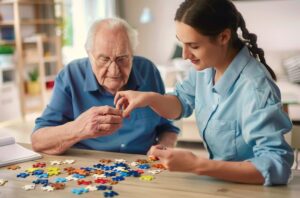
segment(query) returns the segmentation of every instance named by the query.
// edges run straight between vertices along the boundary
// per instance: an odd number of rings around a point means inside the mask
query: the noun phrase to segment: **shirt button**
[[[121,144],[121,146],[123,149],[126,145],[125,144]]]

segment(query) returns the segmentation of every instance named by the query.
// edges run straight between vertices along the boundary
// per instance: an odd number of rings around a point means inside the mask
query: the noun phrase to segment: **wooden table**
[[[173,198],[177,197],[181,198],[190,197],[200,198],[221,197],[232,197],[253,198],[268,197],[277,198],[300,197],[300,175],[299,171],[294,172],[294,179],[288,186],[266,187],[258,185],[248,185],[231,183],[218,180],[208,177],[184,173],[178,173],[165,171],[155,176],[155,180],[149,181],[142,181],[137,178],[129,177],[118,184],[112,187],[120,195],[115,197],[145,198],[149,197],[162,198]],[[22,170],[8,170],[6,167],[0,168],[0,178],[9,180],[4,186],[0,186],[0,198],[38,197],[41,198],[54,197],[56,198],[61,197],[79,197],[71,193],[71,189],[81,187],[74,181],[67,182],[65,190],[58,190],[51,192],[42,191],[39,184],[35,190],[27,191],[23,190],[22,186],[29,184],[36,178],[32,176],[22,179],[16,177],[17,173],[22,172],[26,169],[31,167],[34,162],[48,162],[54,160],[76,159],[76,163],[72,165],[77,168],[91,166],[98,163],[99,159],[126,159],[128,163],[139,159],[146,159],[146,156],[140,155],[126,154],[84,150],[74,149],[70,149],[66,154],[59,156],[43,155],[42,159],[19,164]],[[96,191],[78,195],[81,197],[104,197],[102,191]],[[68,176],[64,173],[58,176],[53,176],[48,179],[52,181],[57,177],[63,177]],[[71,165],[56,165],[62,169]],[[93,180],[90,175],[86,180]]]

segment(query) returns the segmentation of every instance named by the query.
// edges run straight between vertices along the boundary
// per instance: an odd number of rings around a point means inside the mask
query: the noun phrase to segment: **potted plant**
[[[39,74],[39,72],[37,68],[36,68],[28,73],[29,79],[29,81],[27,81],[27,90],[28,94],[33,95],[39,94],[40,92],[40,84],[38,80]]]

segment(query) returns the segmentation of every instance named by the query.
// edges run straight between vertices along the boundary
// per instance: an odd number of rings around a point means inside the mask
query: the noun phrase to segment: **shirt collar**
[[[145,84],[145,80],[143,79],[141,75],[137,70],[138,69],[134,66],[135,64],[133,63],[132,69],[126,86],[125,87],[126,90],[138,90],[141,86]]]
[[[101,93],[105,93],[106,92],[103,88],[98,82],[93,72],[92,67],[92,66],[89,60],[88,61],[86,71],[86,76],[84,84],[84,91],[88,92],[91,91],[95,91],[99,90]],[[139,72],[138,72],[136,67],[135,66],[135,59],[134,57],[132,67],[128,81],[125,87],[126,90],[138,90],[141,86],[145,84],[145,80],[144,80]]]
[[[99,90],[100,88],[99,84],[93,72],[91,64],[89,59],[87,59],[87,65],[85,73],[84,90],[85,92],[86,90],[86,92]]]
[[[219,81],[215,84],[214,88],[216,92],[223,96],[224,96],[233,85],[236,80],[239,76],[242,71],[249,61],[251,57],[251,56],[247,47],[248,46],[244,46],[239,52],[233,60],[229,65],[225,72]],[[212,80],[214,75],[212,75],[211,81]]]

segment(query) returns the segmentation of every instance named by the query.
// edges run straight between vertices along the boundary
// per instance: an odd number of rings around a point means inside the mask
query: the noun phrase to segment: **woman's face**
[[[210,40],[210,38],[199,33],[192,27],[182,22],[176,21],[176,37],[182,44],[183,49],[182,56],[184,59],[188,59],[192,62],[194,66],[198,71],[211,67],[215,67],[222,66],[222,61],[224,59],[226,52],[226,47],[219,37],[214,41]]]

